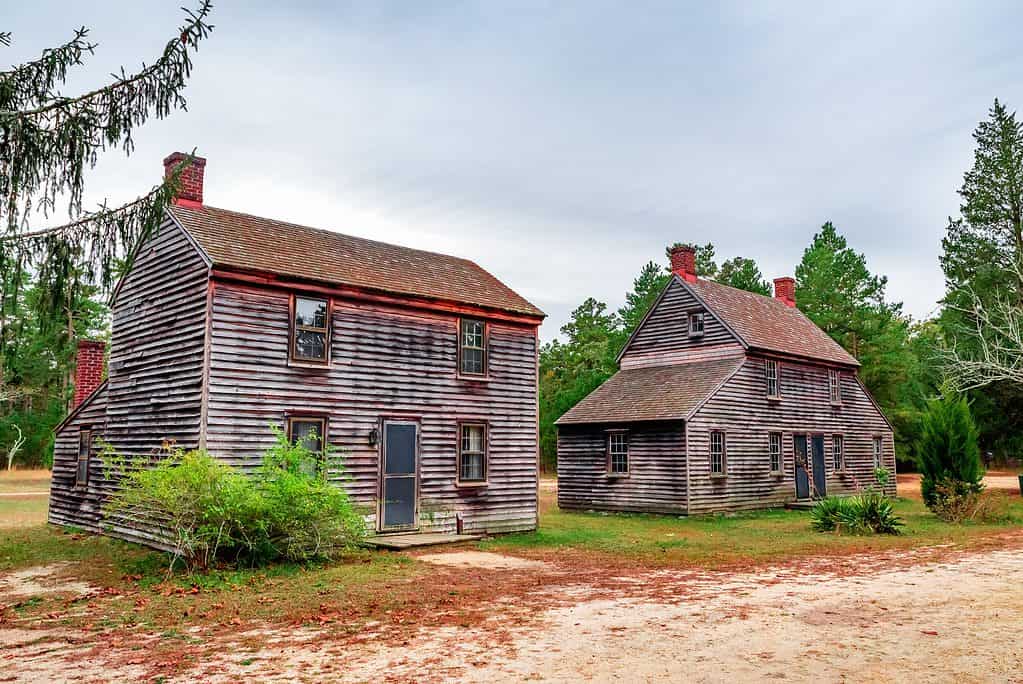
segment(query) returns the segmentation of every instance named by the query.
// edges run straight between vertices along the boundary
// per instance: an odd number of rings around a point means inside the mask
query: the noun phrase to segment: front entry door
[[[418,424],[413,422],[384,421],[382,453],[381,484],[381,501],[379,513],[379,531],[391,531],[413,529],[417,528],[417,498]]]
[[[809,484],[807,440],[806,435],[794,435],[794,442],[795,477],[796,499],[806,499],[810,498],[810,488]]]
[[[816,495],[820,497],[826,496],[826,474],[825,465],[824,438],[820,435],[816,435],[812,437],[812,470],[814,486]]]

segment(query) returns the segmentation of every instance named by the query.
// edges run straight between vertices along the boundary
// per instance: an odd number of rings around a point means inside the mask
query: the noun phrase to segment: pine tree
[[[619,309],[618,315],[622,328],[623,343],[632,334],[666,286],[671,277],[669,270],[651,261],[644,265],[640,273],[633,282],[633,288],[631,292],[627,293],[625,305]]]
[[[1012,379],[1023,358],[1018,331],[1023,318],[1023,123],[996,98],[986,120],[980,122],[972,136],[975,142],[974,160],[960,187],[960,216],[948,220],[941,261],[946,281],[946,294],[939,322],[945,349],[945,371],[959,387],[985,386],[969,392],[983,442],[1001,455],[1016,454],[1023,446],[1023,387]]]
[[[922,477],[921,490],[925,503],[929,506],[934,506],[938,484],[947,483],[956,493],[979,492],[983,475],[978,441],[979,433],[971,414],[969,405],[965,397],[947,393],[940,398],[930,402],[921,420],[921,432],[917,448]]]
[[[741,257],[735,257],[722,263],[715,277],[715,281],[733,287],[767,296],[771,296],[771,285],[765,278],[754,260]]]
[[[38,59],[0,73],[0,284],[0,373],[6,365],[4,361],[10,341],[9,319],[22,282],[21,274],[29,271],[46,294],[37,300],[41,316],[57,317],[92,283],[109,288],[134,245],[154,230],[161,220],[163,208],[172,196],[179,171],[138,199],[117,208],[101,202],[96,210],[84,210],[85,178],[103,152],[117,147],[130,155],[136,129],[154,117],[160,119],[186,107],[183,91],[192,68],[192,55],[213,28],[206,22],[211,10],[210,0],[204,0],[196,11],[186,10],[187,19],[154,62],[131,74],[122,68],[112,83],[76,96],[65,96],[60,90],[73,70],[95,52],[96,44],[89,42],[89,30],[81,27],[65,45],[43,51]],[[40,229],[32,223],[54,216],[62,200],[71,222]],[[0,376],[0,399],[7,394],[5,377]],[[12,36],[6,32],[0,42],[9,46]]]

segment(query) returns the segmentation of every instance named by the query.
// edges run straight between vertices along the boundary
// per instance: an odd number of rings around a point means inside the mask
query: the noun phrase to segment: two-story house
[[[206,161],[198,158],[182,172],[180,192],[158,232],[138,247],[132,267],[112,293],[112,328],[107,379],[101,383],[103,350],[94,343],[82,344],[77,371],[76,406],[56,433],[49,521],[147,542],[149,534],[125,521],[104,521],[100,505],[117,480],[107,477],[95,446],[99,437],[125,456],[159,454],[165,442],[187,449],[201,448],[230,465],[254,469],[274,439],[269,426],[276,425],[321,452],[327,443],[343,456],[346,486],[356,502],[366,506],[376,531],[510,531],[534,529],[537,522],[537,333],[544,314],[481,267],[467,260],[215,208],[202,203]],[[178,152],[164,161],[167,174],[184,159]]]
[[[858,362],[796,308],[794,279],[776,278],[774,299],[696,277],[694,250],[683,246],[672,251],[672,279],[621,352],[618,372],[558,420],[558,498],[561,508],[639,511],[691,514],[780,506],[793,500],[852,491],[875,484],[875,469],[882,466],[892,474],[886,492],[894,494],[895,460],[892,427],[857,377]]]

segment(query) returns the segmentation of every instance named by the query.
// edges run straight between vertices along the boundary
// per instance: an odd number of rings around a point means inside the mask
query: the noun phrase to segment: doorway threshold
[[[406,533],[404,534],[380,534],[368,537],[365,541],[366,545],[371,547],[390,550],[405,550],[415,548],[477,541],[483,538],[482,534],[425,533]]]

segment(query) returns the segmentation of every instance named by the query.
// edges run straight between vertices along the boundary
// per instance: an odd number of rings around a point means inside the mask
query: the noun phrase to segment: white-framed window
[[[328,300],[294,296],[293,309],[291,347],[291,359],[295,361],[326,364],[329,358],[329,307]]]
[[[487,425],[483,423],[467,423],[460,423],[460,431],[458,458],[458,483],[482,483],[487,481]]]
[[[486,343],[487,339],[486,322],[481,320],[462,318],[459,323],[459,341],[458,354],[459,374],[470,376],[485,376],[487,372]]]
[[[628,433],[624,431],[612,431],[608,433],[607,464],[609,474],[616,475],[627,474],[629,471],[628,444]]]
[[[829,369],[828,372],[829,394],[830,400],[832,404],[842,404],[841,373],[835,369]]]
[[[772,359],[765,359],[765,374],[767,389],[767,397],[780,397],[779,372],[779,367],[777,361]]]
[[[777,473],[782,472],[782,433],[778,432],[769,432],[769,450],[770,468],[772,472]]]
[[[724,431],[715,430],[710,432],[710,447],[709,451],[710,463],[710,471],[712,475],[723,475],[726,471],[726,442]]]
[[[873,436],[873,463],[875,468],[879,468],[882,467],[883,459],[883,438],[880,436]]]
[[[702,312],[691,312],[688,316],[688,333],[690,337],[701,337],[704,333],[704,328],[705,314]]]
[[[324,459],[327,428],[327,418],[320,416],[308,416],[292,415],[287,417],[287,436],[290,443],[305,447],[316,459],[300,463],[300,470],[311,476],[315,476],[319,471]]]
[[[832,436],[832,446],[833,468],[837,473],[844,469],[844,436],[837,434]]]

